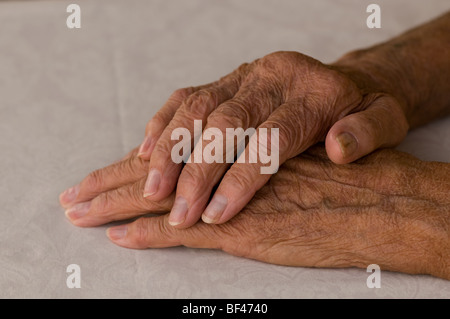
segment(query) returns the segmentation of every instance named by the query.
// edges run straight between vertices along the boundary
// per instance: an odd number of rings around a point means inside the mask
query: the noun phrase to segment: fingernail
[[[173,226],[179,225],[185,221],[186,216],[188,209],[186,200],[181,196],[178,196],[175,201],[169,216],[169,224]]]
[[[61,201],[67,204],[68,204],[74,201],[78,195],[80,188],[79,184],[64,191],[60,196]]]
[[[202,216],[202,220],[206,223],[214,223],[218,222],[226,207],[228,202],[226,197],[222,195],[214,195],[211,201],[205,210],[205,211]]]
[[[127,225],[121,225],[119,226],[111,227],[107,229],[107,236],[112,240],[118,240],[123,238],[126,236],[128,227]]]
[[[70,208],[65,211],[65,214],[68,219],[73,220],[80,218],[87,214],[91,205],[91,204],[90,200],[89,202],[80,203]]]
[[[147,153],[149,149],[151,144],[151,140],[152,140],[150,136],[146,136],[144,139],[144,140],[140,146],[137,156],[139,156],[143,155]]]
[[[337,141],[340,147],[343,157],[348,157],[355,153],[358,147],[358,143],[356,139],[352,134],[345,132],[343,132],[336,137],[336,141]]]
[[[158,191],[161,180],[161,176],[160,172],[156,169],[151,169],[147,178],[144,188],[144,194],[143,196],[145,197],[153,195]]]

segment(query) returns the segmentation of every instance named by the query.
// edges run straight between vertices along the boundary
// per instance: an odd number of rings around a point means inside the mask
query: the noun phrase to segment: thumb
[[[374,101],[364,110],[360,112],[351,114],[338,121],[332,126],[327,135],[325,142],[326,149],[329,159],[338,164],[343,164],[352,162],[364,156],[381,147],[392,147],[398,145],[405,137],[408,131],[409,126],[403,111],[398,102],[393,97],[387,96],[381,96]]]

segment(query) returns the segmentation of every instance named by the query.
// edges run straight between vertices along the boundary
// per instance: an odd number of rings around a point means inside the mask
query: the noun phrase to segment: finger
[[[170,194],[174,190],[183,162],[190,153],[196,140],[200,137],[209,114],[221,103],[233,97],[239,87],[245,67],[243,66],[228,76],[220,80],[217,85],[197,91],[184,101],[167,127],[162,134],[152,153],[149,166],[149,173],[148,178],[144,192],[144,196],[149,197],[154,200],[159,200]],[[174,149],[179,149],[180,145],[187,156],[183,158],[179,153],[174,153]]]
[[[288,101],[272,112],[265,122],[258,127],[257,133],[252,138],[246,149],[246,154],[249,158],[233,165],[226,173],[210,202],[203,213],[202,218],[205,223],[221,224],[229,220],[241,211],[259,189],[265,185],[273,174],[277,172],[279,166],[289,159],[301,153],[322,139],[326,132],[330,116],[317,114],[316,100],[299,97]]]
[[[155,248],[178,246],[183,245],[183,246],[199,248],[222,249],[224,244],[223,236],[220,236],[221,231],[217,227],[200,223],[188,229],[177,229],[169,225],[167,215],[152,217],[142,217],[131,223],[113,227],[107,229],[107,236],[116,244],[123,247],[136,249]]]
[[[175,91],[169,98],[163,106],[146,125],[145,137],[138,150],[138,156],[144,159],[149,160],[153,149],[162,133],[173,117],[184,100],[193,93],[201,89],[211,86],[211,83],[203,86],[183,88]]]
[[[280,165],[289,158],[296,155],[295,146],[290,147],[288,142],[292,136],[291,132],[296,131],[275,123],[270,118],[260,126],[250,140],[245,150],[227,172],[221,181],[211,200],[203,213],[202,218],[205,223],[221,224],[229,220],[242,210],[253,197],[257,191],[266,184],[273,174],[277,172]],[[279,141],[286,141],[282,143]]]
[[[265,185],[271,177],[285,161],[304,151],[317,142],[323,134],[322,127],[315,125],[299,125],[305,122],[302,118],[311,118],[308,109],[302,105],[302,100],[292,100],[278,107],[268,118],[265,122],[260,125],[247,146],[244,152],[226,173],[202,216],[203,221],[207,223],[224,223],[241,211],[259,189]]]
[[[409,127],[405,116],[399,104],[394,98],[387,96],[383,96],[376,99],[366,110],[356,113],[347,116],[335,123],[329,131],[325,141],[327,153],[330,159],[337,164],[349,163],[362,157],[381,147],[390,147],[398,145],[405,137]]]
[[[92,172],[80,183],[64,191],[59,197],[61,205],[65,208],[72,206],[77,203],[89,201],[99,194],[106,191],[134,182],[145,176],[147,174],[148,162],[136,157],[129,157],[129,158],[106,167]]]
[[[270,88],[266,87],[259,89],[253,84],[243,86],[233,98],[223,103],[208,117],[208,121],[203,133],[201,142],[196,145],[191,157],[192,161],[184,166],[177,183],[176,200],[169,219],[171,225],[181,228],[190,227],[198,221],[206,206],[214,186],[218,183],[234,160],[237,153],[241,153],[245,147],[246,140],[256,131],[253,127],[256,127],[267,118],[272,110],[279,106],[279,100],[267,93]]]
[[[138,154],[141,158],[149,160],[152,152],[160,137],[175,115],[179,108],[190,95],[201,90],[207,90],[219,86],[229,86],[229,90],[233,90],[233,81],[240,83],[242,77],[248,72],[249,66],[248,64],[244,64],[228,75],[217,81],[204,85],[176,90],[164,105],[147,124],[144,141],[141,143]]]
[[[74,225],[84,227],[89,227],[101,225],[113,221],[128,219],[151,212],[166,212],[172,207],[173,201],[173,195],[159,202],[154,202],[142,197],[142,192],[145,181],[145,177],[138,181],[107,192],[101,193],[90,201],[79,203],[66,210],[66,216]]]

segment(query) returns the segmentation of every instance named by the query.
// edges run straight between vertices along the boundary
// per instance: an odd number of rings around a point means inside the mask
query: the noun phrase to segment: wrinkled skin
[[[147,125],[147,137],[139,151],[139,157],[150,160],[149,177],[142,195],[153,200],[161,200],[176,190],[176,200],[185,203],[184,209],[172,210],[170,222],[173,226],[181,228],[190,227],[202,217],[206,223],[224,223],[239,212],[253,196],[270,178],[270,174],[261,174],[260,167],[265,165],[259,162],[254,164],[227,163],[224,153],[222,163],[198,163],[176,164],[171,157],[171,151],[180,140],[171,138],[174,130],[180,127],[190,129],[190,134],[194,137],[194,120],[202,120],[204,130],[217,127],[225,137],[227,128],[279,129],[279,146],[269,144],[269,149],[276,147],[279,154],[279,163],[296,156],[318,142],[327,140],[328,156],[337,163],[348,163],[380,147],[397,145],[406,135],[408,124],[401,106],[396,99],[375,86],[369,88],[364,83],[370,80],[354,80],[339,68],[324,64],[312,58],[297,52],[274,52],[248,64],[244,64],[230,74],[211,84],[177,90]],[[219,204],[207,206],[214,186],[219,183],[211,202]],[[203,137],[203,150],[212,142]],[[250,145],[245,151],[250,153]],[[338,139],[341,133],[346,133]]]
[[[450,12],[438,18],[379,45],[351,52],[329,65],[297,52],[274,52],[248,64],[244,64],[230,74],[211,84],[176,90],[162,108],[147,124],[145,138],[139,150],[139,156],[150,161],[148,178],[142,195],[153,200],[160,200],[172,194],[176,187],[176,201],[169,220],[171,225],[178,228],[190,227],[201,218],[207,223],[217,224],[224,223],[241,211],[254,195],[269,179],[270,175],[259,174],[261,163],[249,164],[221,164],[189,163],[184,166],[171,161],[171,150],[176,142],[170,138],[174,129],[182,127],[190,130],[192,137],[194,120],[202,120],[205,129],[216,128],[224,132],[226,128],[279,128],[279,163],[298,155],[319,141],[325,141],[327,155],[334,163],[349,163],[379,148],[394,146],[403,140],[409,128],[419,126],[450,113],[448,102],[450,98],[450,62],[448,58],[450,26]],[[203,150],[208,146],[209,140],[203,138]],[[212,190],[219,183],[218,187],[211,198]]]
[[[403,139],[409,127],[416,127],[450,114],[450,60],[448,56],[450,28],[450,12],[436,19],[377,46],[351,52],[329,66],[312,58],[296,52],[275,52],[240,68],[216,82],[208,85],[177,90],[146,127],[146,137],[139,149],[135,149],[122,161],[91,173],[79,184],[65,191],[59,198],[70,221],[76,225],[86,227],[140,216],[150,212],[163,213],[160,217],[140,218],[131,223],[108,229],[108,236],[116,244],[131,248],[164,247],[180,245],[221,249],[232,254],[283,265],[323,267],[364,267],[375,262],[383,269],[415,274],[422,273],[450,279],[450,215],[450,164],[420,161],[409,155],[391,150],[382,150],[358,159],[379,148],[396,145]],[[260,175],[257,164],[176,164],[171,161],[170,154],[174,142],[170,137],[174,128],[183,127],[192,129],[193,119],[201,119],[207,128],[263,127],[280,129],[280,163],[285,162],[276,175]],[[212,219],[207,210],[218,194],[228,199],[224,211]],[[301,153],[320,141],[325,141],[326,153],[322,146]],[[173,200],[183,198],[185,207]],[[218,185],[211,200],[208,204],[213,187]],[[212,226],[198,221],[200,217]]]
[[[94,226],[117,220],[122,220],[152,212],[163,213],[161,217],[142,217],[127,225],[110,228],[108,234],[111,240],[121,246],[137,249],[183,245],[193,247],[221,249],[231,254],[282,265],[317,267],[366,267],[374,262],[383,269],[415,274],[428,274],[450,279],[450,251],[449,242],[450,198],[449,164],[421,161],[407,154],[392,150],[381,150],[352,164],[338,165],[329,161],[322,146],[317,146],[302,155],[287,161],[262,189],[258,192],[242,212],[227,223],[218,225],[210,225],[200,222],[188,229],[177,229],[168,224],[168,213],[173,203],[173,194],[159,204],[141,196],[149,162],[136,158],[136,149],[122,161],[90,174],[81,184],[79,202],[94,198],[87,214],[79,218],[71,218],[72,223],[79,226]]]

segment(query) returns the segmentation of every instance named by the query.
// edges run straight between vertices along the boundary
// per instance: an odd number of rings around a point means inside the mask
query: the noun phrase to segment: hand
[[[107,234],[113,242],[124,247],[140,249],[183,245],[190,247],[221,249],[231,254],[282,265],[314,267],[366,267],[370,264],[378,264],[382,269],[415,274],[429,274],[450,280],[450,252],[449,243],[450,199],[449,164],[421,161],[407,154],[392,150],[380,150],[350,165],[336,165],[329,161],[322,146],[316,146],[302,155],[288,160],[270,180],[255,196],[242,212],[227,223],[218,225],[208,225],[201,222],[187,229],[177,229],[169,225],[169,214],[155,217],[142,217],[128,224],[109,228]],[[152,212],[165,212],[170,210],[174,198],[173,194],[160,204],[141,197],[148,163],[135,156],[136,150],[124,160],[91,174],[74,190],[61,194],[61,203],[69,209],[67,215],[74,224],[80,226],[94,226],[116,220],[126,219]],[[85,209],[84,214],[78,214],[77,209]]]
[[[379,148],[396,145],[405,137],[408,126],[403,110],[395,98],[372,86],[368,89],[365,83],[370,80],[370,74],[363,80],[354,81],[336,66],[328,66],[314,59],[296,52],[276,52],[241,67],[218,81],[208,85],[177,90],[147,125],[146,137],[139,150],[139,156],[150,161],[148,178],[142,196],[157,202],[172,194],[176,187],[176,203],[172,209],[169,220],[170,224],[179,228],[191,227],[201,217],[207,223],[224,223],[241,211],[259,189],[270,179],[271,175],[261,173],[262,162],[227,164],[226,153],[222,154],[220,163],[188,163],[184,165],[172,161],[172,150],[179,141],[171,139],[174,129],[185,128],[194,136],[194,120],[201,120],[204,130],[214,128],[226,136],[226,128],[257,128],[255,137],[264,129],[279,129],[279,145],[267,145],[272,152],[277,151],[279,164],[301,153],[312,145],[325,140],[328,155],[335,163],[349,163]],[[203,154],[211,141],[203,135],[202,144],[196,148]],[[247,145],[245,153],[249,154],[251,146]],[[218,185],[210,202],[213,188]],[[193,151],[194,147],[188,146],[189,153]]]

